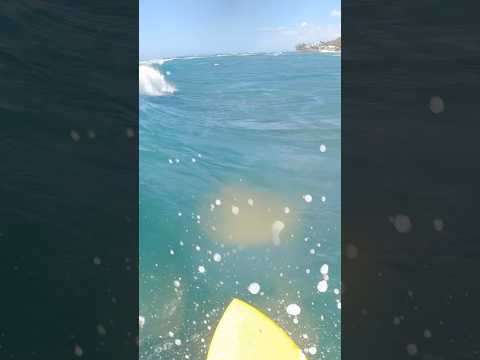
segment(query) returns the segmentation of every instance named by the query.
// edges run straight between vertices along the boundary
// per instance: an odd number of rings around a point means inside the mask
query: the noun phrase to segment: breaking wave
[[[160,59],[155,59],[140,61],[140,65],[161,65],[166,64],[164,63],[177,59],[175,58],[162,58]]]
[[[139,92],[141,95],[154,96],[162,96],[171,94],[175,92],[177,89],[166,80],[164,75],[158,70],[149,64],[145,63],[141,63],[139,66]]]

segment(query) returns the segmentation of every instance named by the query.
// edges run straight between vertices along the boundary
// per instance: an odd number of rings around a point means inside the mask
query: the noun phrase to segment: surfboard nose
[[[239,299],[234,298],[227,307],[216,328],[208,351],[207,360],[306,360],[306,356],[298,346],[282,328],[265,314],[251,305]]]

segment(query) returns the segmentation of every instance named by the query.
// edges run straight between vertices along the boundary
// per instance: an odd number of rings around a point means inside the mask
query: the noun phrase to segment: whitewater
[[[161,96],[174,93],[177,89],[166,80],[164,75],[159,70],[155,68],[153,64],[139,64],[139,92],[141,95],[152,96]]]

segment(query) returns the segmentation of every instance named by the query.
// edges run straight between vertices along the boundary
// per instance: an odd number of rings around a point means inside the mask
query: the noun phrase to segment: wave
[[[175,58],[161,58],[159,59],[155,59],[140,61],[140,65],[160,65],[160,66],[168,62],[177,59]]]
[[[208,56],[187,56],[168,58],[163,58],[146,60],[140,61],[140,64],[149,65],[162,65],[166,63],[167,62],[175,60],[183,60],[198,59],[202,59],[212,57],[215,55],[210,55]]]
[[[139,92],[141,95],[154,96],[162,96],[171,94],[175,92],[177,89],[166,80],[164,75],[158,70],[148,64],[144,62],[139,65]]]
[[[139,63],[145,65],[157,65],[161,66],[167,62],[175,60],[187,60],[202,59],[206,59],[218,57],[227,57],[242,56],[246,56],[261,55],[261,53],[248,52],[250,53],[230,53],[220,54],[202,55],[184,56],[169,58],[164,58],[145,60],[140,61]]]

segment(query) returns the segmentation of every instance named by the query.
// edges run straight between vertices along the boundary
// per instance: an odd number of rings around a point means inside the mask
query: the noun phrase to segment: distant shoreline
[[[322,41],[311,43],[302,43],[297,45],[295,49],[299,52],[341,52],[341,37],[336,38],[336,39],[328,41]]]

